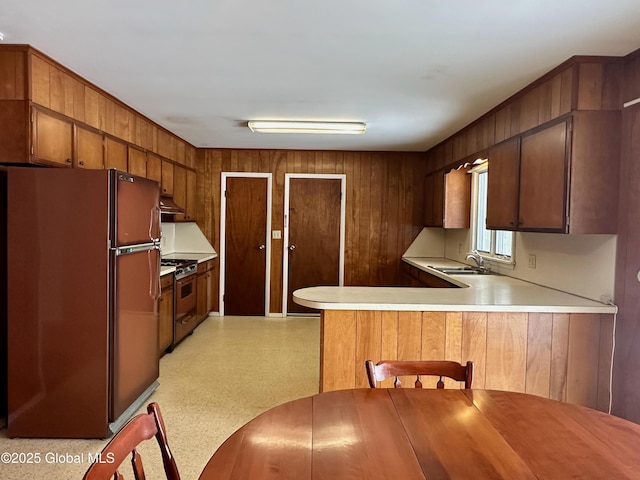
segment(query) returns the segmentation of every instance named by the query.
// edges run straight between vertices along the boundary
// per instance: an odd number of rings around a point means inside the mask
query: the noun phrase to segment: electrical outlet
[[[528,267],[532,269],[536,269],[536,256],[533,254],[529,254],[528,261]]]
[[[273,230],[272,233],[272,239],[281,239],[281,231],[279,230]]]

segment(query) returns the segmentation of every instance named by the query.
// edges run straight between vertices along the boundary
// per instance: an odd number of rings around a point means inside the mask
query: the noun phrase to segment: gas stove
[[[175,259],[161,258],[161,266],[173,266],[176,268],[175,273],[175,279],[179,280],[193,274],[197,272],[197,260],[179,259]]]

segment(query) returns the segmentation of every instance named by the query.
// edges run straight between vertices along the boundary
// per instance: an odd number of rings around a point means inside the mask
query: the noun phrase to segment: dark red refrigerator
[[[158,351],[159,245],[160,230],[159,186],[156,182],[114,170],[94,170],[15,167],[7,170],[7,286],[8,386],[8,436],[14,437],[81,438],[105,438],[120,428],[137,408],[144,403],[156,387],[159,373]]]

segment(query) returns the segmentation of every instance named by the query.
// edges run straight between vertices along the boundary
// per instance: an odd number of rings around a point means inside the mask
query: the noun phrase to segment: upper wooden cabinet
[[[166,160],[163,160],[161,166],[161,191],[163,195],[172,196],[174,187],[174,165]]]
[[[62,117],[50,114],[34,108],[32,112],[31,160],[35,163],[66,166],[71,167],[73,155],[73,123]]]
[[[101,168],[115,164],[120,169],[127,169],[126,158],[122,156],[122,149],[112,143],[114,139],[156,155],[157,160],[152,158],[149,173],[160,183],[161,171],[160,158],[182,166],[192,162],[195,148],[176,136],[150,121],[120,101],[44,54],[26,45],[0,44],[0,163],[32,163],[50,166],[71,166],[79,168]],[[111,139],[103,146],[98,147],[104,137]],[[172,182],[168,181],[167,188],[171,189]]]
[[[130,146],[128,148],[128,172],[135,175],[147,178],[147,155],[143,150]]]
[[[104,138],[102,133],[89,128],[83,127],[79,125],[75,125],[75,139],[74,160],[73,165],[78,168],[99,169],[104,169]]]
[[[578,111],[560,120],[550,122],[516,138],[489,149],[489,172],[487,218],[487,228],[491,229],[585,234],[600,233],[616,233],[617,223],[617,203],[619,179],[620,135],[620,111]]]
[[[510,140],[497,145],[489,149],[488,158],[487,217],[486,215],[487,228],[501,230],[516,230],[518,225],[519,180],[520,176],[520,137]]]
[[[123,142],[108,136],[105,139],[105,168],[114,168],[121,171],[128,171],[128,164],[127,145]]]
[[[196,187],[197,177],[196,172],[191,170],[187,170],[186,194],[185,215],[185,220],[190,221],[196,221]]]
[[[147,158],[147,172],[146,177],[149,179],[154,180],[160,183],[162,179],[162,159],[158,156],[151,153],[147,152],[146,156]]]
[[[522,137],[521,141],[520,164],[520,182],[518,226],[520,230],[551,230],[564,232],[566,228],[566,216],[568,161],[570,150],[569,138],[570,134],[569,119]]]
[[[467,168],[455,169],[445,174],[445,170],[439,170],[425,177],[424,188],[424,210],[425,214],[424,225],[428,227],[461,228],[470,228],[471,179]]]
[[[445,228],[470,228],[471,188],[471,176],[468,172],[468,168],[461,168],[446,173],[444,177],[444,190],[443,194],[444,202],[444,215],[443,224]]]

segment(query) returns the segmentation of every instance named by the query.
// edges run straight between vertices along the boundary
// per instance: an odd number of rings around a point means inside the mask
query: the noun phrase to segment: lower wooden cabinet
[[[172,347],[174,336],[174,297],[173,272],[160,278],[162,291],[160,299],[159,314],[159,353],[161,357],[166,351]]]
[[[433,275],[405,262],[402,263],[403,274],[406,286],[434,288],[458,288],[458,286],[447,281],[435,275]]]
[[[212,291],[214,260],[209,260],[198,265],[197,290],[197,296],[196,315],[200,322],[206,318],[213,307],[213,296]]]

